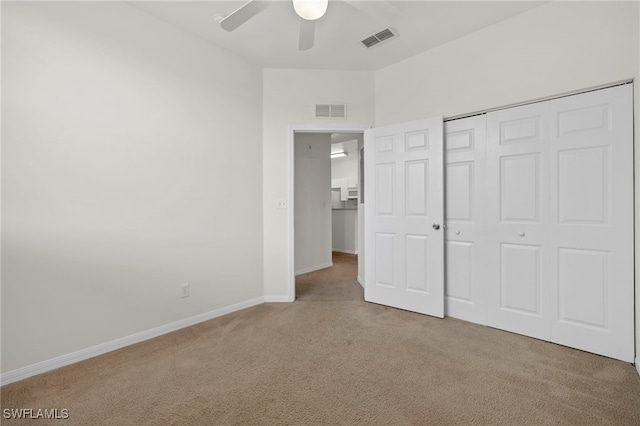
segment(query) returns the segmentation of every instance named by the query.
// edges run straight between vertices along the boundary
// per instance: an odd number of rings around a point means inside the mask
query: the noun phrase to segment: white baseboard
[[[291,296],[270,295],[265,295],[263,300],[267,303],[289,303],[294,301],[294,298],[290,297]]]
[[[315,271],[333,266],[333,261],[328,263],[311,267],[295,271],[295,276]]]
[[[636,357],[635,360],[635,367],[639,375],[640,375],[640,359]]]
[[[337,252],[349,254],[357,254],[357,251],[348,250],[344,249],[332,248],[333,253],[334,252]]]
[[[194,316],[168,324],[81,350],[4,373],[0,375],[0,384],[5,385],[81,361],[115,350],[150,339],[205,321],[247,308],[264,303],[265,297],[259,297]]]
[[[358,283],[364,288],[365,287],[364,282],[364,281],[358,274],[357,279]]]

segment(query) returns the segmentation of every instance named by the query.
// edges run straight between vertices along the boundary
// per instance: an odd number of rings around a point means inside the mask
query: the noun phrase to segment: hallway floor
[[[364,301],[364,291],[361,285],[357,281],[358,255],[336,252],[332,252],[333,267],[326,268],[316,271],[296,276],[296,300],[306,301],[323,300],[321,301],[357,300]]]

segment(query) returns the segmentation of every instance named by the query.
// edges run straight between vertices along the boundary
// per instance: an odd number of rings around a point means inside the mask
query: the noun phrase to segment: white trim
[[[373,126],[342,125],[334,123],[328,123],[324,125],[315,124],[311,125],[289,125],[289,164],[287,178],[289,192],[288,196],[289,202],[288,220],[289,252],[288,254],[289,266],[289,278],[287,286],[287,295],[290,300],[295,300],[295,278],[296,274],[295,267],[294,226],[295,185],[295,172],[294,168],[295,160],[295,132],[325,133],[360,133],[364,134],[364,131]]]
[[[4,385],[18,381],[65,366],[116,350],[131,345],[141,342],[187,327],[234,312],[264,303],[265,297],[258,297],[249,300],[201,314],[121,338],[44,361],[4,373],[0,375],[0,384]]]
[[[294,302],[295,299],[291,298],[287,295],[284,296],[280,295],[265,295],[264,300],[265,298],[265,303],[287,303]]]
[[[640,376],[640,359],[636,357],[635,359],[635,363],[634,363],[636,370]]]
[[[510,104],[463,114],[443,118],[444,122],[467,118],[472,116],[479,115],[511,108],[543,102],[556,99],[604,89],[633,83],[635,79],[628,79],[591,87],[583,89],[571,91],[553,95]]]
[[[357,251],[350,250],[346,250],[334,248],[332,248],[332,251],[337,252],[349,254],[357,254]]]
[[[333,266],[333,262],[323,264],[295,271],[295,276],[299,275],[327,268]]]
[[[364,282],[364,281],[358,274],[357,278],[357,282],[364,288],[365,287]]]

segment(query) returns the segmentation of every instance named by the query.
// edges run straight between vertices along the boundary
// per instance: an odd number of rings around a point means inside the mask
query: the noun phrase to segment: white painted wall
[[[354,208],[351,210],[333,210],[332,215],[332,250],[346,253],[357,254],[358,250],[357,240],[358,234],[358,200],[350,200],[346,202],[348,208]],[[331,160],[331,176],[332,180],[358,180],[358,171],[359,167],[358,158],[358,144],[362,143],[364,134],[354,135],[353,147],[348,151],[349,155],[344,157],[335,158]]]
[[[7,372],[217,309],[263,296],[261,100],[262,92],[261,70],[236,56],[174,28],[121,2],[76,2],[2,3],[2,372]],[[191,297],[179,298],[179,283],[191,284]]]
[[[448,117],[582,89],[637,76],[638,63],[637,12],[638,2],[551,2],[497,24],[398,63],[376,72],[376,104],[375,125],[379,126],[439,115]]]
[[[332,146],[332,152],[336,152],[342,150],[346,152],[347,156],[335,158],[331,159],[331,176],[332,180],[339,179],[357,178],[358,164],[358,144],[363,141],[364,136],[361,132],[360,134],[338,134],[332,136],[333,145]],[[340,139],[347,139],[343,142],[334,142]]]
[[[332,250],[352,254],[357,254],[357,210],[353,209],[338,209],[332,211]]]
[[[294,164],[295,176],[294,198],[295,248],[295,268],[296,274],[304,273],[332,266],[331,241],[332,234],[331,199],[331,161],[330,157],[331,137],[330,133],[295,133],[295,160]]]
[[[336,158],[331,160],[331,179],[356,178],[357,174],[357,152],[355,152],[351,155],[346,157],[342,157]]]
[[[291,159],[289,126],[324,128],[332,130],[364,128],[372,124],[374,113],[374,83],[373,72],[353,71],[267,69],[263,70],[263,183],[264,273],[264,293],[267,300],[291,300],[293,287],[290,261],[292,244],[289,226],[290,220],[289,211],[276,209],[277,200],[290,198],[293,176],[289,174]],[[347,102],[348,109],[347,120],[313,119],[313,108],[316,102],[337,102]]]
[[[551,2],[510,19],[376,72],[375,92],[376,106],[375,125],[379,126],[437,115],[453,116],[559,94],[632,78],[636,79],[635,92],[636,212],[640,212],[640,106],[640,38],[639,34],[640,14],[638,2]],[[640,315],[636,315],[637,351],[640,354]],[[640,216],[636,215],[636,246],[640,247]],[[636,306],[640,306],[640,282],[636,281]],[[640,270],[640,250],[636,250],[636,271]]]

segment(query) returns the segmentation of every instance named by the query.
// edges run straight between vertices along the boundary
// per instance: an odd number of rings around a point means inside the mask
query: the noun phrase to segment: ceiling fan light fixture
[[[293,4],[295,12],[302,18],[308,20],[316,20],[322,17],[325,13],[327,9],[328,5],[328,0],[293,0]]]

